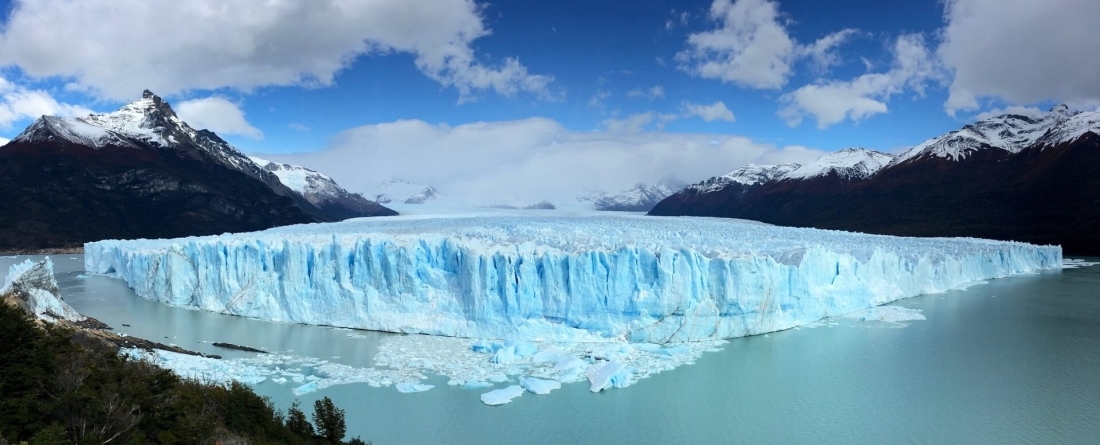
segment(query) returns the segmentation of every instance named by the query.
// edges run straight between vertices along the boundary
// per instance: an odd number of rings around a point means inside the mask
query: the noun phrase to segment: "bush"
[[[317,403],[314,417],[320,437],[314,437],[314,430],[295,402],[285,420],[269,400],[254,393],[249,387],[236,383],[224,386],[183,379],[168,371],[143,362],[125,360],[106,347],[81,347],[72,340],[73,332],[51,326],[40,326],[19,308],[0,303],[0,385],[0,443],[57,444],[149,443],[170,444],[291,444],[340,443],[345,434],[344,413],[327,398]]]

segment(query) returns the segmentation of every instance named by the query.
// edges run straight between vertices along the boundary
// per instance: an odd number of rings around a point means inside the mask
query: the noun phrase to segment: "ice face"
[[[80,314],[63,300],[60,296],[60,290],[54,275],[52,260],[48,258],[40,263],[29,260],[11,266],[3,284],[0,288],[0,297],[11,294],[14,298],[14,302],[23,307],[39,319],[51,322],[56,322],[58,318],[74,322],[86,320],[84,316]]]
[[[948,290],[983,280],[1063,266],[1060,247],[971,239],[920,239],[782,227],[725,219],[605,215],[560,217],[493,215],[377,218],[285,227],[252,233],[169,240],[102,241],[85,245],[86,271],[121,277],[141,296],[170,304],[262,319],[409,333],[535,341],[625,341],[663,344],[738,337],[780,330],[918,295]]]

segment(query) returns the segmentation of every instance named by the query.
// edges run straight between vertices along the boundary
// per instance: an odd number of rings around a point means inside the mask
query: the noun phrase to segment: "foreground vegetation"
[[[327,398],[317,401],[311,423],[296,404],[284,415],[246,386],[235,383],[226,387],[183,379],[168,371],[143,362],[122,359],[109,347],[97,342],[75,341],[73,330],[37,323],[20,308],[0,303],[0,445],[27,443],[32,445],[81,444],[341,444],[345,434],[344,412]],[[356,437],[348,445],[365,444]]]

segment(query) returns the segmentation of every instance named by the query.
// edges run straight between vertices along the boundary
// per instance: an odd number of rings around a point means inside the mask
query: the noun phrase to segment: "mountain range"
[[[305,183],[295,182],[294,175],[279,177],[288,167],[257,164],[214,133],[206,130],[195,130],[179,118],[168,103],[146,89],[141,98],[111,113],[72,118],[42,116],[0,150],[0,215],[0,250],[19,250],[79,246],[88,241],[115,238],[165,238],[258,230],[286,224],[335,221],[354,216],[393,215],[394,211],[345,191],[326,177],[296,173]]]
[[[812,227],[904,236],[947,236],[976,237],[1061,245],[1068,254],[1100,254],[1100,112],[1073,112],[1063,105],[1035,116],[1008,114],[982,120],[931,139],[896,156],[855,147],[831,153],[807,165],[789,164],[771,166],[749,165],[724,175],[693,184],[661,201],[650,211],[651,215],[713,216],[749,219],[780,225]]]

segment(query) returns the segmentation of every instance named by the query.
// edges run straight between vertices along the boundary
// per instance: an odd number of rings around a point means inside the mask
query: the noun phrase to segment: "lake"
[[[642,380],[629,387],[593,394],[584,383],[569,384],[545,397],[528,394],[500,407],[485,406],[478,398],[485,391],[448,386],[445,378],[428,379],[436,388],[419,394],[400,394],[392,387],[373,388],[362,383],[336,386],[300,396],[304,408],[326,395],[347,411],[348,432],[378,444],[587,443],[616,444],[841,443],[1100,443],[1100,265],[996,280],[966,289],[902,300],[893,305],[921,310],[927,319],[899,324],[840,320],[820,326],[732,340],[688,365]],[[225,357],[249,357],[255,354],[216,348],[210,342],[228,342],[368,368],[386,334],[262,321],[167,306],[136,297],[121,280],[84,275],[81,255],[57,255],[53,257],[65,300],[81,312],[114,326],[116,331]],[[253,387],[284,409],[295,399],[291,385],[267,380]],[[0,271],[24,258],[2,257]]]

